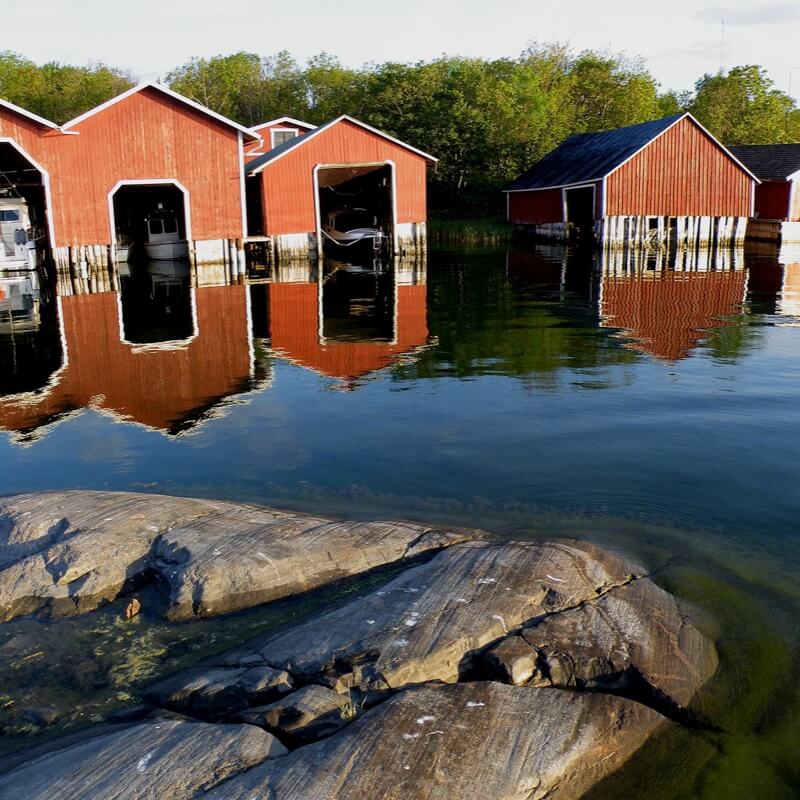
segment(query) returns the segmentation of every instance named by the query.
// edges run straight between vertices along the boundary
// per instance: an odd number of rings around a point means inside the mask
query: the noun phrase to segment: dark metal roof
[[[771,145],[736,146],[730,148],[731,152],[752,172],[761,180],[784,180],[794,173],[800,171],[800,144],[775,144]]]
[[[570,136],[557,148],[508,186],[505,190],[541,189],[599,180],[603,178],[681,118],[683,113],[662,119],[608,131]]]

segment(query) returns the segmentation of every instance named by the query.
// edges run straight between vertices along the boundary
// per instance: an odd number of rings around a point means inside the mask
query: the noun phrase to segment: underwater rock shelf
[[[166,585],[165,615],[185,619],[267,602],[385,565],[410,560],[399,573],[329,611],[265,636],[151,686],[144,695],[150,708],[138,722],[106,727],[93,738],[41,756],[0,777],[0,796],[80,798],[143,797],[308,800],[313,798],[433,800],[440,798],[523,800],[576,798],[622,763],[661,725],[690,723],[689,702],[718,666],[714,647],[642,567],[588,543],[569,540],[537,542],[499,541],[482,532],[383,522],[341,522],[227,503],[116,493],[72,492],[10,498],[0,508],[0,602],[6,619],[23,613],[54,614],[86,612],[150,579]]]

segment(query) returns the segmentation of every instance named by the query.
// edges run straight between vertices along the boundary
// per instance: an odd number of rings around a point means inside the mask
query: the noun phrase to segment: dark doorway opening
[[[120,271],[120,298],[122,313],[122,339],[132,344],[151,344],[186,340],[194,334],[194,323],[189,265],[179,262],[152,262],[145,265],[135,265]]]
[[[185,258],[188,253],[187,238],[186,199],[184,194],[174,183],[123,186],[114,193],[113,200],[116,255],[118,262],[132,261],[161,260],[173,261]]]
[[[46,263],[50,252],[48,229],[46,195],[43,175],[11,142],[0,142],[0,269],[8,270],[21,269],[33,269]]]
[[[570,238],[577,240],[588,240],[593,236],[594,230],[595,208],[595,191],[593,186],[565,190],[566,219],[569,229]]]
[[[392,342],[395,336],[395,282],[392,270],[374,271],[336,263],[326,262],[322,289],[322,336],[328,342]]]
[[[387,164],[374,165],[346,165],[321,168],[317,174],[317,185],[321,230],[319,234],[322,238],[324,251],[335,258],[357,261],[369,254],[389,253],[393,248],[394,226],[392,172],[391,166]]]

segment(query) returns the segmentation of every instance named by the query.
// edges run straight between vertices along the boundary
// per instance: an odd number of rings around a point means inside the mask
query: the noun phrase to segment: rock
[[[670,703],[685,706],[699,689],[716,671],[718,662],[714,646],[681,612],[674,598],[647,578],[633,582],[580,607],[543,618],[520,633],[537,655],[540,671],[538,683],[566,687],[628,690],[638,695],[649,691]]]
[[[369,797],[384,800],[487,800],[576,800],[592,785],[619,766],[664,720],[654,711],[629,700],[608,695],[551,689],[521,688],[486,682],[432,686],[403,691],[367,713],[339,734],[238,775],[202,796],[207,800],[362,800]]]
[[[343,709],[348,699],[328,688],[317,685],[308,685],[268,705],[250,708],[235,715],[234,719],[256,725],[276,733],[283,741],[286,734],[295,740],[308,741],[320,739],[330,735],[341,729],[348,721]]]
[[[125,612],[125,618],[129,620],[133,618],[138,615],[141,609],[141,602],[137,597],[133,597],[126,607]]]
[[[23,709],[21,713],[22,719],[39,727],[46,727],[56,722],[60,715],[57,709],[51,706],[31,706]]]
[[[268,702],[292,690],[292,682],[287,672],[263,665],[247,668],[196,668],[178,674],[148,689],[144,697],[151,702],[178,711],[186,711],[199,716],[212,716],[241,709],[254,702]]]
[[[366,690],[394,689],[435,680],[454,682],[470,668],[471,656],[529,621],[592,601],[613,588],[623,585],[643,569],[584,542],[474,542],[451,546],[426,563],[406,570],[399,577],[338,609],[301,624],[261,644],[258,651],[268,663],[306,681],[314,681],[342,691],[351,685]]]
[[[419,525],[385,522],[334,522],[322,518],[230,503],[127,493],[74,491],[12,497],[0,502],[0,621],[31,613],[59,616],[86,612],[114,599],[148,577],[168,587],[170,598],[167,614],[172,620],[228,612],[287,597],[375,568],[482,535],[477,531],[432,529]]]
[[[270,734],[252,725],[214,725],[180,720],[160,719],[140,723],[40,757],[0,777],[0,798],[24,797],[28,800],[87,800],[120,800],[189,799],[240,772],[287,753],[285,748]]]
[[[520,636],[515,635],[508,637],[489,649],[485,657],[487,662],[492,670],[507,683],[520,686],[529,682],[537,671],[538,654],[534,648]]]

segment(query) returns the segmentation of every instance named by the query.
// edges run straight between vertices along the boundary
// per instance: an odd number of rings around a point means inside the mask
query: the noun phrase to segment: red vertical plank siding
[[[54,223],[57,246],[71,245],[111,244],[108,194],[120,180],[172,179],[181,183],[188,191],[193,238],[199,241],[242,237],[239,145],[237,131],[153,89],[143,89],[91,116],[74,128],[79,134],[65,135],[42,128],[0,108],[0,137],[13,137],[50,173],[52,204],[51,215]]]
[[[283,122],[259,129],[254,132],[263,137],[263,142],[253,142],[245,144],[244,153],[246,163],[255,159],[260,154],[267,152],[272,149],[271,140],[271,131],[281,129],[297,129],[299,137],[313,131],[313,127],[302,126],[287,122]]]
[[[509,213],[508,212],[509,222],[516,224],[536,224],[559,223],[564,222],[562,189],[546,189],[537,191],[513,192],[508,193]]]
[[[645,215],[672,216],[749,216],[753,181],[692,119],[684,118],[654,140],[630,160],[608,176],[606,214],[610,216]]]
[[[790,219],[791,182],[785,181],[765,181],[755,188],[755,211],[758,218],[766,220],[785,220]]]
[[[317,134],[303,145],[289,151],[279,159],[267,165],[263,171],[262,191],[265,220],[265,231],[269,236],[312,232],[316,230],[316,221],[313,173],[315,166],[330,164],[350,164],[394,161],[395,173],[398,223],[421,222],[426,221],[426,160],[405,148],[349,122],[343,120]]]

